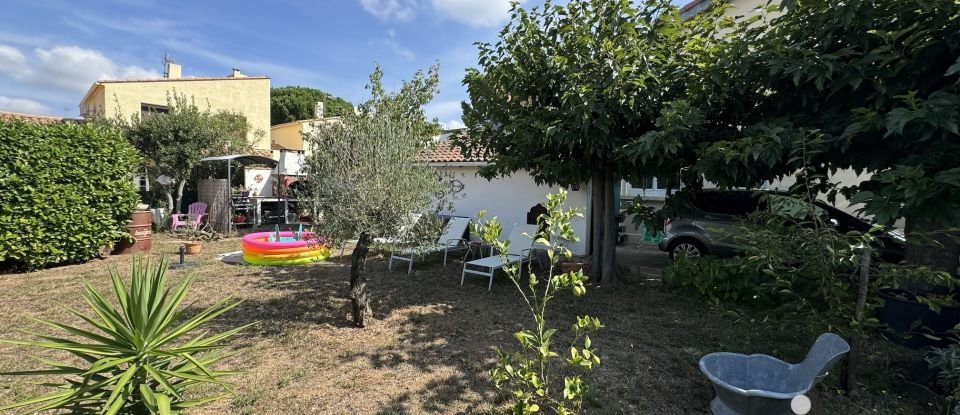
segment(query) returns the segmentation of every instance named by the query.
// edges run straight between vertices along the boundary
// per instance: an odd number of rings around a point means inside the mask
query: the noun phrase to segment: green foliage
[[[683,165],[676,151],[645,152],[647,158],[623,159],[620,154],[622,146],[659,128],[655,123],[664,111],[687,111],[691,108],[665,108],[662,103],[681,98],[689,75],[696,70],[680,51],[689,28],[679,16],[677,9],[666,0],[642,0],[637,8],[628,0],[581,0],[555,6],[551,1],[528,10],[515,3],[511,11],[511,19],[495,44],[479,43],[479,69],[468,69],[464,82],[470,96],[470,104],[464,104],[464,120],[471,132],[458,140],[466,154],[481,154],[492,157],[492,164],[481,168],[481,176],[492,177],[527,169],[539,183],[582,183],[599,171],[630,178],[678,171]]]
[[[626,204],[624,211],[627,215],[631,215],[633,224],[636,229],[640,229],[642,225],[646,230],[652,234],[663,232],[666,219],[673,217],[679,210],[679,206],[688,196],[685,191],[683,195],[672,195],[665,199],[662,208],[658,209],[646,205],[641,195],[636,196],[630,203]]]
[[[394,236],[397,229],[409,225],[409,214],[416,212],[424,212],[430,208],[434,196],[448,187],[438,179],[434,168],[416,162],[421,152],[433,143],[431,137],[439,132],[439,124],[426,119],[422,108],[435,96],[438,83],[438,68],[434,65],[427,74],[418,71],[412,80],[403,83],[399,92],[387,93],[382,86],[382,70],[378,65],[370,77],[371,96],[362,106],[361,114],[346,114],[340,123],[331,123],[319,128],[307,139],[313,152],[304,161],[310,177],[307,182],[310,199],[324,218],[315,225],[324,234],[339,240],[351,239],[361,234]]]
[[[867,181],[836,190],[825,187],[817,190],[841,191],[884,225],[902,217],[947,227],[960,225],[960,110],[960,37],[960,4],[952,0],[858,0],[839,3],[790,0],[770,10],[780,13],[763,24],[739,25],[727,32],[727,45],[689,78],[691,89],[705,92],[688,98],[701,112],[693,130],[709,143],[695,169],[720,185],[748,185],[790,174],[806,165],[815,166],[810,177],[825,184],[828,174],[842,168],[867,173]]]
[[[314,88],[297,86],[272,87],[270,100],[271,108],[271,125],[275,125],[300,120],[314,119],[315,115],[315,107],[317,102],[324,102],[324,117],[340,117],[353,114],[354,110],[352,104],[341,98]]]
[[[756,273],[754,268],[740,258],[731,259],[707,257],[696,259],[690,259],[681,257],[664,269],[664,283],[669,286],[683,290],[690,290],[706,298],[711,304],[719,306],[731,304],[759,309],[770,308],[778,303],[779,294],[775,293],[771,296],[769,292],[760,288],[765,284],[775,279],[775,277],[763,272]]]
[[[925,360],[929,368],[935,370],[937,374],[937,385],[947,396],[947,407],[950,408],[960,402],[960,345],[955,344],[945,348],[935,348],[929,351],[925,357]]]
[[[548,411],[558,414],[579,414],[588,387],[577,372],[592,369],[601,363],[589,334],[603,327],[599,319],[586,315],[577,317],[577,321],[572,325],[568,353],[557,353],[554,346],[558,329],[548,327],[548,304],[560,291],[569,290],[576,296],[586,295],[586,276],[580,271],[554,274],[560,262],[571,257],[571,252],[564,244],[578,240],[570,223],[572,218],[583,216],[579,209],[563,209],[567,193],[562,188],[559,193],[547,195],[547,213],[538,218],[539,232],[535,235],[528,235],[536,245],[545,247],[549,262],[547,276],[542,281],[530,268],[526,279],[522,278],[522,269],[516,265],[504,266],[504,270],[521,294],[535,325],[535,329],[523,329],[513,334],[521,349],[511,352],[497,348],[498,363],[490,372],[497,388],[508,387],[511,391],[513,400],[512,413],[519,415]],[[501,253],[504,263],[510,262],[508,253],[509,241],[499,241],[502,225],[494,218],[475,226],[483,239]],[[563,381],[560,389],[560,377]]]
[[[742,256],[722,259],[707,258],[697,261],[681,260],[669,266],[664,273],[665,282],[675,286],[692,289],[705,296],[710,303],[722,307],[730,306],[745,307],[764,312],[772,319],[786,326],[806,327],[811,330],[845,331],[862,329],[855,319],[856,283],[852,277],[859,266],[861,247],[868,244],[872,236],[855,233],[842,234],[826,224],[817,213],[815,205],[794,198],[792,203],[779,204],[767,198],[768,210],[752,215],[740,225],[734,238],[736,243],[742,250]],[[877,286],[872,284],[871,307],[878,305]],[[794,205],[806,206],[802,211],[794,211]],[[876,325],[875,319],[867,319],[866,324]]]
[[[214,113],[207,109],[201,110],[193,99],[181,93],[168,96],[169,113],[149,115],[142,117],[135,115],[131,117],[129,124],[121,123],[130,142],[138,149],[145,160],[145,164],[154,170],[153,179],[165,174],[178,182],[176,193],[176,201],[170,200],[170,204],[175,211],[179,211],[184,186],[201,159],[212,156],[246,153],[251,147],[248,137],[249,126],[244,115],[237,113],[222,111]]]
[[[0,340],[4,343],[64,352],[87,363],[79,367],[68,361],[58,361],[36,358],[38,362],[48,365],[51,369],[5,373],[9,375],[64,375],[65,382],[57,392],[1,407],[0,410],[31,406],[33,412],[52,410],[66,410],[74,414],[176,414],[185,409],[223,398],[219,396],[188,400],[185,393],[199,386],[210,385],[219,386],[229,391],[230,385],[223,378],[238,372],[214,370],[212,366],[227,355],[216,352],[226,347],[222,342],[251,325],[246,325],[214,335],[197,332],[202,326],[241,303],[228,298],[198,313],[189,315],[178,309],[184,300],[193,280],[189,276],[175,288],[166,288],[167,261],[153,267],[136,258],[132,263],[130,286],[125,286],[117,269],[111,272],[112,286],[118,305],[111,304],[96,288],[84,280],[84,298],[93,310],[91,315],[68,309],[72,313],[92,327],[86,329],[50,321],[35,319],[40,323],[70,334],[78,340],[38,334],[40,341]]]
[[[116,129],[103,126],[69,123],[31,123],[0,118],[0,264],[0,268],[20,268],[33,269],[56,264],[84,261],[96,256],[99,248],[127,236],[124,226],[134,208],[137,198],[130,176],[138,162],[136,152]]]
[[[920,303],[928,305],[933,310],[938,312],[941,306],[956,306],[957,303],[952,294],[960,284],[960,280],[946,272],[933,270],[927,266],[907,264],[888,264],[882,263],[877,267],[874,279],[878,287],[887,288],[904,289],[914,295],[913,299]]]

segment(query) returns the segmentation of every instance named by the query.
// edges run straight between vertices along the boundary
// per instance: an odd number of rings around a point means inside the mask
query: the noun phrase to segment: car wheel
[[[669,251],[671,259],[675,259],[679,257],[694,258],[698,258],[706,255],[707,252],[703,244],[693,239],[686,238],[677,241],[673,243]]]

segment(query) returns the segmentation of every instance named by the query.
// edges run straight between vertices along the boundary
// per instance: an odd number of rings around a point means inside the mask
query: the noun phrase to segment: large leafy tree
[[[323,218],[316,225],[318,231],[339,240],[358,238],[353,252],[350,276],[350,291],[354,324],[359,327],[366,327],[371,311],[364,270],[367,254],[376,236],[394,237],[397,229],[407,225],[412,214],[426,212],[448,186],[442,182],[433,168],[417,161],[421,152],[433,143],[432,137],[439,133],[439,124],[426,118],[423,107],[436,96],[439,79],[438,66],[431,67],[427,73],[419,71],[396,92],[387,92],[382,85],[383,71],[378,65],[371,75],[368,89],[371,94],[358,113],[345,113],[341,123],[330,123],[318,129],[307,138],[313,152],[305,160],[309,174],[307,200]]]
[[[323,102],[325,117],[345,116],[354,112],[353,105],[340,97],[334,96],[318,89],[299,86],[284,86],[271,89],[271,125],[314,118],[316,103]]]
[[[249,125],[244,115],[238,113],[222,111],[214,113],[207,109],[201,110],[193,99],[181,94],[174,94],[168,97],[168,104],[171,111],[167,114],[146,114],[142,116],[134,115],[129,122],[123,125],[129,140],[139,151],[144,158],[147,165],[155,171],[155,177],[165,175],[173,179],[175,183],[173,192],[169,187],[165,187],[168,200],[172,211],[179,212],[184,189],[194,169],[204,157],[243,153],[249,150],[251,146],[248,140]]]
[[[698,119],[684,119],[713,144],[705,148],[696,170],[721,185],[748,185],[798,172],[815,191],[846,194],[852,201],[861,203],[864,211],[886,225],[905,217],[908,234],[932,236],[950,252],[912,244],[908,247],[908,259],[956,271],[959,248],[950,231],[960,225],[960,133],[960,4],[951,0],[856,0],[837,3],[791,0],[769,9],[775,12],[766,24],[744,25],[730,32],[732,48],[721,54],[690,80],[704,90],[719,92],[697,98]],[[828,179],[837,169],[850,169],[870,176],[865,182],[836,189]]]
[[[471,102],[464,104],[464,120],[470,132],[457,141],[467,154],[483,153],[494,161],[479,172],[488,179],[526,169],[538,182],[563,185],[591,182],[593,229],[591,237],[593,268],[606,281],[615,282],[615,188],[621,179],[638,178],[643,175],[675,175],[681,166],[678,158],[661,151],[643,159],[624,154],[623,147],[660,128],[656,121],[665,113],[685,110],[679,101],[671,108],[663,106],[682,97],[686,67],[692,64],[683,52],[681,40],[703,32],[699,29],[683,30],[685,24],[669,1],[647,0],[635,7],[630,0],[576,0],[561,6],[549,2],[528,10],[515,4],[511,11],[511,20],[501,32],[497,43],[479,43],[479,69],[469,69],[464,80]]]

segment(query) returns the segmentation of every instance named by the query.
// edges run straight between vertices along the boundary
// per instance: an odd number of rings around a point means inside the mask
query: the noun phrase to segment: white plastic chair
[[[505,257],[494,252],[491,246],[491,256],[463,263],[463,268],[461,280],[462,287],[466,274],[471,274],[489,277],[488,291],[492,290],[492,285],[494,273],[505,266],[515,263],[522,266],[526,262],[530,260],[533,249],[534,238],[538,229],[536,225],[519,225],[515,224],[507,239],[510,243]],[[470,266],[481,269],[469,269]]]
[[[392,263],[394,260],[408,262],[408,274],[412,272],[412,267],[415,256],[419,255],[423,256],[431,253],[444,251],[444,267],[447,263],[449,252],[454,252],[468,249],[467,241],[462,237],[470,223],[470,218],[460,217],[451,217],[446,226],[444,234],[440,236],[434,245],[417,247],[412,247],[393,250],[388,264],[388,270],[392,270]]]

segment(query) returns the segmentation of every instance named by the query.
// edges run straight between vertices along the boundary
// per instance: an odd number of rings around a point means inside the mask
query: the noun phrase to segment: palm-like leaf
[[[193,281],[189,276],[175,288],[166,287],[167,261],[163,260],[155,267],[137,257],[132,263],[130,283],[127,287],[117,269],[111,270],[111,282],[116,301],[114,306],[89,282],[83,281],[83,296],[93,312],[87,315],[68,309],[91,327],[82,328],[40,319],[35,320],[45,325],[68,333],[77,339],[70,339],[33,333],[39,340],[0,340],[5,343],[65,351],[86,362],[86,366],[37,358],[35,359],[51,368],[47,369],[3,373],[9,375],[65,375],[65,384],[49,385],[58,388],[56,392],[0,407],[0,411],[17,408],[30,407],[32,412],[59,409],[79,414],[125,414],[130,413],[175,414],[182,409],[204,404],[221,398],[225,395],[189,400],[184,399],[184,393],[194,386],[207,384],[216,385],[230,393],[232,385],[223,378],[240,372],[213,370],[210,366],[228,356],[214,352],[226,346],[223,342],[254,323],[213,335],[197,334],[197,329],[238,305],[240,301],[227,298],[189,318],[183,315],[180,307]]]

